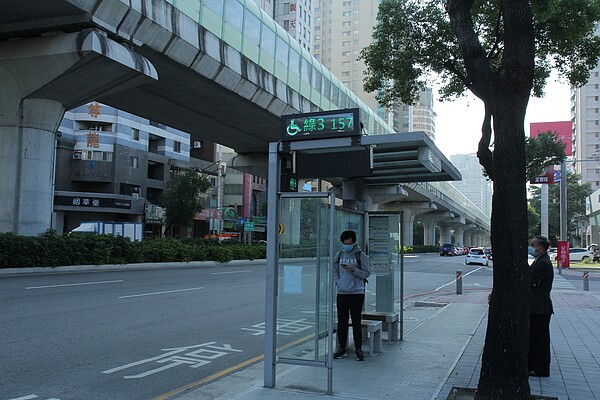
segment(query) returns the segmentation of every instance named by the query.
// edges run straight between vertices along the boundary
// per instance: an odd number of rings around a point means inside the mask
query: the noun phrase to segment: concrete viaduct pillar
[[[413,203],[390,203],[384,204],[381,208],[387,211],[402,211],[403,215],[401,225],[402,233],[404,240],[404,245],[410,246],[414,245],[413,236],[414,231],[413,226],[415,219],[418,215],[431,212],[437,210],[437,206],[435,204],[428,202],[415,202]]]
[[[462,246],[463,242],[463,235],[465,222],[466,222],[464,217],[455,217],[455,218],[443,221],[440,223],[440,227],[442,234],[443,243],[452,243],[452,230],[456,231],[455,232],[455,239],[454,244],[458,246]]]
[[[424,227],[424,245],[434,245],[438,244],[435,238],[435,229],[439,222],[449,218],[453,218],[455,216],[450,212],[431,212],[433,213],[424,214],[417,217],[417,219],[423,223]],[[443,233],[439,239],[442,240],[443,237]]]
[[[94,30],[43,37],[12,40],[0,43],[0,128],[0,224],[0,232],[10,232],[20,235],[34,236],[49,230],[53,203],[53,181],[55,142],[55,134],[65,111],[100,96],[117,92],[158,78],[157,72],[147,60],[129,49],[107,38],[102,32]]]

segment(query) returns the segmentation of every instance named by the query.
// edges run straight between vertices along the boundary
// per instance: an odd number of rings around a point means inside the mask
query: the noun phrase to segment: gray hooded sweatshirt
[[[335,254],[334,273],[334,281],[338,294],[364,294],[365,290],[365,284],[364,280],[370,276],[369,263],[367,255],[362,252],[359,245],[355,244],[353,248],[348,252],[341,251]],[[340,264],[347,264],[354,267],[354,272],[350,272],[343,268]],[[361,261],[360,270],[358,267],[355,253],[359,254]]]

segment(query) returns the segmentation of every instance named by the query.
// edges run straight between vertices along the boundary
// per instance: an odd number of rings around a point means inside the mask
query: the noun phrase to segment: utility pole
[[[566,161],[561,162],[561,169],[560,192],[560,233],[561,241],[568,241],[567,222],[567,180]]]

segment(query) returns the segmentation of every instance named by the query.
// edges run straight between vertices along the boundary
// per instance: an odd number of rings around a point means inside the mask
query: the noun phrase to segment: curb
[[[0,276],[12,276],[30,274],[66,273],[81,272],[94,272],[117,271],[137,271],[155,269],[153,270],[164,269],[171,269],[175,268],[182,269],[187,269],[206,267],[220,267],[241,265],[256,264],[258,265],[267,263],[265,259],[259,259],[257,260],[234,260],[224,263],[213,261],[183,262],[145,263],[119,264],[91,265],[78,265],[68,266],[46,267],[5,268],[0,270]]]

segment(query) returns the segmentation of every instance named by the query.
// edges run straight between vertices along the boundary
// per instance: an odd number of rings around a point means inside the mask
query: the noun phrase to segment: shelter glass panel
[[[329,292],[329,282],[330,210],[327,197],[316,198],[305,197],[301,198],[281,198],[281,205],[280,234],[279,251],[279,275],[277,325],[277,338],[278,356],[291,359],[325,362],[327,357],[327,337],[328,301],[333,301]]]

